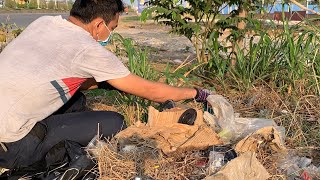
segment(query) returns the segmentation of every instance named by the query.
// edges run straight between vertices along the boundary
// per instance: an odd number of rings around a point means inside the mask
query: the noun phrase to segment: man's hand
[[[213,92],[207,89],[201,89],[195,88],[197,92],[195,99],[197,102],[204,102],[208,101],[206,100],[208,96],[214,94]]]

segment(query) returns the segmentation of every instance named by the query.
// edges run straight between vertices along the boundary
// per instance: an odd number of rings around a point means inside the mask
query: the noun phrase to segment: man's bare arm
[[[107,82],[117,89],[121,90],[121,91],[141,97],[157,102],[165,102],[165,101],[170,99],[176,101],[194,98],[196,96],[197,92],[195,89],[191,88],[179,88],[167,85],[163,83],[149,81],[142,78],[133,74],[131,74],[127,76],[126,77],[112,80],[108,80]]]

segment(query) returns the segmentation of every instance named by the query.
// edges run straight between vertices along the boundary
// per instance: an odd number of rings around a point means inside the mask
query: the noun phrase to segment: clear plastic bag
[[[220,170],[225,164],[224,158],[224,154],[223,154],[219,152],[214,151],[210,151],[209,158],[209,167],[208,171],[209,169],[209,174],[212,174]]]
[[[85,149],[87,150],[89,154],[95,158],[98,158],[100,154],[100,152],[103,148],[103,147],[107,145],[107,143],[106,143],[99,138],[98,135],[95,135],[92,139],[88,144]]]
[[[303,174],[305,174],[313,179],[319,179],[320,177],[320,167],[316,167],[316,166],[312,164],[312,159],[306,157],[302,157],[296,156],[292,154],[289,154],[285,157],[283,157],[278,160],[278,167],[283,170],[286,175],[288,176],[287,179],[289,180],[300,179]]]
[[[282,141],[284,136],[285,130],[283,127],[279,127],[274,121],[270,119],[252,118],[240,118],[235,115],[234,110],[232,106],[223,96],[219,95],[211,95],[207,97],[207,101],[211,107],[214,112],[210,114],[206,111],[204,117],[206,122],[212,127],[214,126],[215,130],[220,131],[219,135],[226,141],[235,140],[241,139],[254,132],[264,127],[271,126],[275,127],[280,132]]]

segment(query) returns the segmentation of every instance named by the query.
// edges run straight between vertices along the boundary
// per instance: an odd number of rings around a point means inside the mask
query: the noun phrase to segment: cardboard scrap
[[[236,158],[231,161],[218,172],[214,175],[206,178],[203,180],[258,180],[264,180],[269,179],[270,175],[260,162],[256,159],[256,154],[252,152],[247,152]]]
[[[151,127],[170,127],[174,124],[179,122],[178,121],[180,117],[186,110],[178,107],[174,108],[161,112],[160,112],[153,107],[151,106],[149,106],[148,113],[148,125]],[[195,121],[195,125],[200,125],[204,124],[203,117],[203,112],[199,110],[195,110],[197,111],[197,116]]]
[[[161,149],[167,155],[172,153],[181,152],[188,150],[202,150],[214,145],[222,144],[222,142],[214,131],[203,122],[202,111],[197,111],[198,115],[194,125],[193,126],[178,123],[179,116],[184,112],[182,109],[179,109],[161,112],[158,111],[151,106],[149,109],[149,119],[148,124],[140,124],[133,126],[127,128],[119,133],[115,136],[119,141],[120,146],[125,145],[132,144],[136,144],[143,143],[155,148]]]
[[[255,152],[259,149],[259,145],[263,143],[264,143],[270,146],[272,150],[276,151],[277,152],[286,152],[286,147],[282,144],[279,132],[273,127],[271,126],[269,127],[265,127],[256,131],[256,132],[249,135],[245,138],[240,141],[236,146],[235,149],[237,153],[241,153],[248,152],[248,151]]]

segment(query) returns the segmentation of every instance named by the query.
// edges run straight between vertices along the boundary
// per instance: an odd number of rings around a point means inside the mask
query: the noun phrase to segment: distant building
[[[148,5],[149,7],[149,1],[147,0],[138,0],[138,13],[141,13]]]
[[[300,14],[297,16],[305,16],[313,13],[308,11],[303,10],[299,7],[296,5],[292,3],[286,4],[283,3],[283,0],[277,0],[272,4],[263,4],[264,10],[265,8],[266,13],[273,14],[279,14],[283,9],[285,13],[286,12],[290,14],[289,16],[291,16],[295,14]],[[304,0],[306,1],[301,3],[308,8],[313,10],[317,12],[319,12],[319,8],[318,1],[316,0]],[[223,14],[230,14],[233,10],[237,10],[239,8],[235,5],[230,6],[226,4],[225,4],[221,6],[220,13]],[[149,0],[137,0],[138,8],[138,13],[141,13],[148,5],[149,7]],[[178,1],[185,7],[190,7],[189,3],[187,1],[183,0],[182,1]],[[261,12],[257,12],[257,14],[259,13]]]
[[[150,5],[149,2],[149,0],[138,0],[138,13],[141,13],[144,9]],[[184,0],[182,0],[181,3],[184,7],[190,7],[190,4]]]

